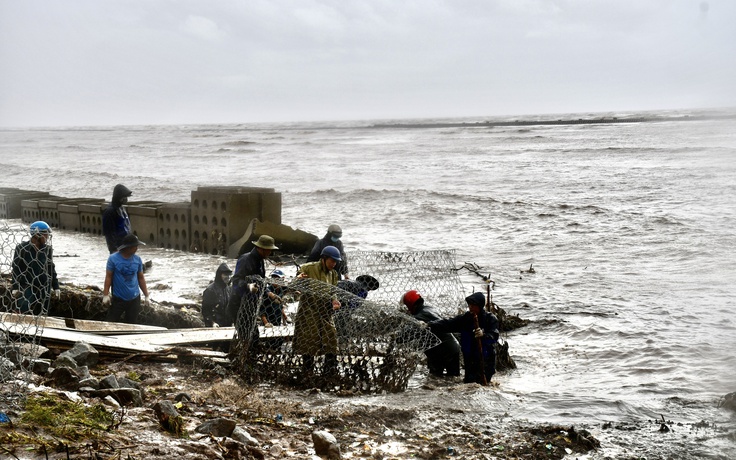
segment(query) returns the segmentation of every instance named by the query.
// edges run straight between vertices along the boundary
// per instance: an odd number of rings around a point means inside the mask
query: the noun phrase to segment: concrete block
[[[280,194],[269,188],[234,186],[236,187],[200,187],[191,193],[191,241],[192,249],[201,252],[224,255],[230,245],[244,234],[252,219],[263,219],[264,211],[264,195],[267,195],[270,203],[268,215],[272,216],[272,220],[281,221],[281,201]]]
[[[133,233],[142,241],[148,245],[156,246],[158,243],[158,228],[157,209],[165,203],[154,201],[139,201],[135,202],[129,202],[125,207],[131,222],[131,228]]]
[[[186,251],[189,251],[191,243],[191,203],[187,202],[181,202],[179,203],[165,203],[157,208],[158,230],[158,247],[162,248]]]
[[[44,192],[25,190],[14,188],[0,188],[0,218],[7,219],[13,219],[22,218],[22,206],[21,204],[23,200],[49,196],[49,192]]]
[[[102,211],[107,206],[103,203],[80,203],[78,206],[81,232],[97,235],[102,235]]]

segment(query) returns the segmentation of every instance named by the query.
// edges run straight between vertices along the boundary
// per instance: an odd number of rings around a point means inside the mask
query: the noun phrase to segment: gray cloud
[[[497,115],[530,113],[736,106],[736,3],[729,0],[698,1],[508,0],[486,1],[216,1],[0,1],[0,126],[43,125],[229,122]]]

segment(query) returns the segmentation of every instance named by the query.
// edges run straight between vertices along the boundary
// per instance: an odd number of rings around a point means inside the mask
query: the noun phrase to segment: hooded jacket
[[[131,233],[131,224],[127,213],[123,205],[123,200],[133,194],[128,188],[121,184],[117,184],[114,188],[112,201],[103,212],[102,219],[102,230],[105,237],[109,252],[112,253],[116,252],[118,247],[122,244],[122,240],[127,234]]]
[[[449,332],[436,334],[442,343],[425,351],[429,362],[430,367],[437,367],[441,369],[443,363],[459,355],[460,351],[460,346],[453,334]],[[428,323],[441,319],[439,315],[435,312],[433,308],[421,302],[416,308],[412,315],[416,319]]]
[[[348,268],[347,259],[341,239],[335,242],[331,240],[333,233],[327,232],[324,237],[316,242],[310,254],[307,259],[307,262],[315,262],[320,260],[322,250],[328,246],[334,246],[339,250],[342,260],[336,263],[335,269],[339,275],[348,275]]]
[[[231,326],[233,322],[232,318],[228,314],[227,307],[231,292],[231,287],[222,280],[222,273],[232,273],[227,264],[223,262],[217,269],[214,281],[206,288],[203,294],[202,307],[202,313],[204,321],[206,327],[212,327],[214,322],[221,326],[226,327]]]

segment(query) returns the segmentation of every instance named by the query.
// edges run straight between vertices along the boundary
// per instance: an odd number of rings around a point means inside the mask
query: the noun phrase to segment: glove
[[[145,296],[143,298],[143,303],[142,301],[143,306],[148,307],[150,307],[150,301],[149,297]]]
[[[271,328],[273,327],[272,323],[268,322],[265,325],[264,323],[264,327],[267,328]]]
[[[282,303],[282,299],[278,296],[279,295],[273,294],[273,298],[272,296],[271,299],[272,303],[280,304]]]
[[[429,328],[428,323],[427,323],[423,321],[419,321],[418,323],[418,327],[423,330]]]
[[[20,297],[20,291],[18,290],[12,290],[12,294],[11,292],[13,298],[17,298]]]
[[[256,284],[254,283],[250,283],[249,285],[248,283],[248,288],[251,293],[256,293],[258,292],[258,288]]]
[[[473,331],[474,333],[475,338],[482,338],[484,334],[484,332],[482,329],[478,328],[477,328]]]
[[[56,299],[60,299],[61,292],[60,289],[57,289],[53,291],[54,296]]]
[[[108,294],[104,294],[103,297],[102,301],[103,305],[109,305],[111,302],[111,296]]]
[[[214,322],[212,324],[213,329],[214,328],[218,328],[220,327],[218,323]]]

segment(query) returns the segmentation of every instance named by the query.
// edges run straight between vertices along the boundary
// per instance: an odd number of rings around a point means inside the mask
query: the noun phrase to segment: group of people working
[[[494,345],[499,338],[498,319],[485,309],[485,296],[479,291],[467,297],[468,312],[455,317],[443,319],[424,300],[419,292],[412,290],[403,295],[401,301],[413,317],[423,323],[441,340],[440,344],[426,351],[428,369],[432,376],[460,376],[460,352],[465,365],[464,381],[486,384],[495,372],[495,356]],[[217,268],[214,281],[208,286],[203,295],[202,312],[206,327],[229,326],[235,322],[239,311],[258,312],[239,319],[238,334],[250,337],[251,343],[258,339],[257,321],[267,328],[288,323],[288,318],[283,308],[283,295],[285,288],[283,283],[254,283],[258,277],[265,278],[265,261],[277,247],[271,236],[263,235],[256,241],[252,241],[253,249],[239,258],[234,272],[224,263]],[[305,375],[312,374],[316,356],[324,356],[322,375],[329,378],[337,373],[338,337],[334,314],[344,307],[336,297],[325,298],[322,294],[302,292],[294,321],[293,353],[301,355]],[[365,298],[368,291],[379,288],[378,280],[368,275],[361,275],[354,281],[349,279],[348,265],[340,239],[343,233],[338,225],[330,225],[324,238],[317,241],[306,264],[300,266],[296,274],[296,280],[307,278],[320,281]],[[284,273],[277,269],[271,272],[270,278],[284,279]],[[454,334],[459,334],[459,343]]]
[[[103,292],[103,305],[108,306],[106,317],[107,321],[123,321],[129,323],[136,323],[143,304],[147,306],[149,294],[143,272],[143,261],[136,254],[139,245],[144,245],[131,230],[130,221],[124,206],[132,192],[121,183],[114,187],[112,202],[103,210],[102,221],[103,232],[110,255],[107,260]],[[29,227],[30,239],[17,245],[14,251],[12,266],[12,295],[15,300],[15,310],[21,313],[40,314],[49,310],[51,296],[60,297],[60,288],[53,257],[53,249],[51,245],[52,229],[45,221],[35,221]],[[144,296],[141,300],[141,291]]]
[[[206,327],[232,326],[241,310],[259,313],[241,318],[238,333],[258,341],[258,320],[266,328],[288,323],[288,318],[283,308],[284,283],[260,283],[266,276],[265,261],[277,247],[273,238],[262,234],[253,244],[253,249],[239,258],[234,273],[225,262],[217,268],[214,280],[203,292],[202,313]],[[426,351],[429,373],[435,376],[460,376],[460,352],[463,356],[466,382],[488,383],[495,371],[495,355],[494,346],[499,336],[497,317],[484,309],[485,297],[479,291],[467,297],[468,312],[457,317],[441,319],[415,289],[403,294],[401,301],[413,317],[423,323],[441,340],[440,344]],[[107,320],[135,323],[143,305],[148,305],[149,297],[142,260],[136,253],[140,245],[144,245],[131,230],[130,221],[124,206],[133,191],[119,183],[114,187],[112,200],[103,213],[103,232],[109,252],[103,291],[103,304],[108,306]],[[50,243],[52,231],[47,222],[37,221],[30,225],[30,240],[20,243],[15,249],[12,267],[12,294],[17,302],[17,310],[24,313],[48,311],[51,295],[61,296]],[[338,341],[334,315],[343,305],[334,297],[325,302],[307,293],[302,293],[294,322],[293,352],[302,355],[304,369],[308,374],[313,369],[315,356],[324,356],[323,374],[328,377],[337,373]],[[317,280],[366,298],[367,292],[378,288],[378,280],[366,275],[350,281],[347,261],[341,239],[343,230],[335,224],[329,226],[326,235],[316,242],[305,264],[299,267],[296,277]],[[284,273],[277,269],[270,272],[270,278],[284,279]]]

